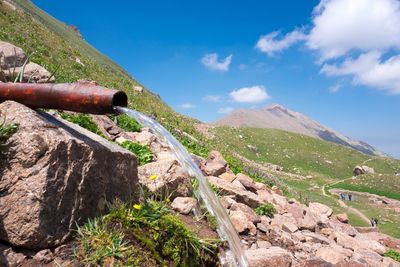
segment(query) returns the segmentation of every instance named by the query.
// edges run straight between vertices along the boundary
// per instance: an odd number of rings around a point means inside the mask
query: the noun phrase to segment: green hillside
[[[373,168],[379,173],[392,175],[400,169],[400,161],[388,158],[368,156],[349,148],[329,142],[306,136],[275,129],[248,128],[218,127],[215,130],[216,137],[215,142],[220,148],[228,154],[233,151],[255,162],[262,163],[272,163],[282,166],[286,172],[294,173],[306,176],[309,175],[321,176],[333,179],[343,179],[352,176],[352,170],[356,166],[364,163]]]
[[[58,21],[41,10],[29,1],[23,0],[15,0],[17,11],[13,10],[8,4],[0,2],[0,40],[10,42],[24,49],[27,54],[34,53],[30,60],[43,66],[51,72],[55,72],[56,83],[74,82],[80,79],[91,79],[103,86],[123,90],[128,94],[130,107],[155,117],[169,129],[179,128],[195,135],[194,125],[195,120],[177,113],[168,106],[156,95],[146,89],[141,93],[134,90],[134,86],[141,86],[136,80],[131,77],[120,67],[111,60],[97,51],[68,26]],[[84,64],[78,64],[77,59]]]

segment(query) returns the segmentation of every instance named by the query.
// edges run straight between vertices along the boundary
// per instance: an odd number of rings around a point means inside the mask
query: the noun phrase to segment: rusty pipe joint
[[[99,86],[95,83],[89,82],[79,82],[67,84],[51,84],[15,83],[0,83],[0,102],[10,100],[18,102],[32,108],[43,108],[72,111],[76,112],[96,114],[106,114],[115,113],[115,106],[127,107],[128,101],[127,95],[124,92]]]

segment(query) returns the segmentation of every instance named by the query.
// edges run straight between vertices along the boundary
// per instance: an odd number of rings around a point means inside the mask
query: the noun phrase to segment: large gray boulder
[[[105,212],[107,208],[107,203],[119,199],[126,201],[134,200],[138,180],[137,175],[137,163],[136,158],[133,154],[78,126],[57,119],[46,113],[39,113],[18,103],[7,101],[0,105],[0,111],[6,119],[6,123],[14,123],[19,124],[19,129],[8,141],[6,145],[0,148],[0,240],[7,241],[12,245],[32,249],[39,249],[56,246],[69,238],[72,229],[93,217]]]
[[[20,48],[10,43],[2,41],[0,41],[0,66],[2,70],[22,66],[27,58],[23,50]]]

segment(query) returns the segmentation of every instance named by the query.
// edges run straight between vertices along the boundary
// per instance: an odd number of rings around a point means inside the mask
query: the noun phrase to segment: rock
[[[338,221],[337,219],[333,218],[329,220],[328,227],[332,228],[333,229],[337,232],[345,233],[346,234],[353,237],[357,235],[358,233],[358,232],[354,227],[349,224],[344,224]]]
[[[15,252],[12,248],[4,246],[5,245],[0,245],[0,266],[11,266],[9,267],[17,266],[22,266],[26,259],[26,257],[24,254]]]
[[[282,225],[282,230],[289,233],[293,233],[297,231],[298,229],[298,227],[294,224],[290,222],[287,222]]]
[[[135,194],[137,186],[137,163],[135,155],[76,125],[57,119],[46,113],[39,113],[15,102],[7,101],[0,104],[0,111],[5,115],[6,123],[19,123],[18,131],[9,139],[10,145],[2,147],[2,152],[0,156],[0,172],[2,176],[0,182],[0,190],[2,194],[0,201],[0,216],[2,220],[2,226],[0,230],[0,239],[8,242],[12,245],[32,249],[41,249],[56,246],[68,239],[72,229],[86,221],[106,211],[106,202],[118,199],[125,201],[131,201]]]
[[[191,183],[189,175],[186,172],[178,163],[175,159],[168,159],[170,160],[165,160],[154,162],[149,163],[139,167],[138,169],[139,181],[142,185],[146,186],[151,192],[167,196],[171,195],[172,198],[179,197],[187,197],[191,196]]]
[[[144,89],[143,88],[142,86],[133,86],[133,90],[137,92],[142,93]]]
[[[320,258],[311,258],[303,261],[294,267],[332,267],[334,266],[330,263]]]
[[[365,264],[364,264],[360,262],[352,260],[346,260],[342,261],[334,265],[336,267],[366,267],[369,265]]]
[[[231,182],[236,178],[235,174],[234,174],[231,172],[226,172],[218,176],[220,178],[228,181]]]
[[[329,237],[331,235],[335,232],[332,228],[322,228],[319,233],[321,234]]]
[[[50,82],[54,82],[55,80],[54,76],[52,77],[51,73],[48,71],[43,67],[35,63],[31,62],[29,62],[29,63],[25,65],[25,69],[23,70],[23,67],[19,67],[15,68],[15,74],[17,74],[23,71],[23,78],[23,82],[40,83]]]
[[[257,228],[262,232],[267,233],[268,231],[268,226],[263,223],[257,223]]]
[[[288,203],[285,197],[275,193],[272,194],[273,199],[272,203],[274,203],[277,210],[279,214],[282,214],[287,212],[288,207]]]
[[[220,152],[214,150],[210,152],[206,163],[207,164],[214,162],[214,163],[218,163],[224,166],[227,166],[227,163],[220,153]]]
[[[323,214],[329,217],[331,216],[333,211],[332,210],[331,208],[323,204],[315,202],[311,202],[310,204],[309,202],[309,210],[317,214]]]
[[[182,214],[188,214],[195,208],[197,204],[197,200],[195,198],[189,197],[176,197],[173,201],[171,205],[172,209]]]
[[[243,233],[247,230],[249,229],[249,222],[246,216],[242,211],[238,210],[230,212],[230,219],[234,227],[238,233]]]
[[[257,195],[249,191],[244,190],[240,188],[236,187],[231,183],[225,180],[216,177],[210,176],[206,177],[210,183],[215,186],[219,189],[221,194],[224,195],[234,195],[236,201],[247,205],[251,207],[251,208],[255,208],[264,203]]]
[[[26,59],[26,55],[22,49],[10,43],[2,41],[0,41],[0,65],[2,70],[8,69],[16,67],[19,67],[23,65]]]
[[[235,180],[231,182],[232,184],[233,185],[238,188],[243,189],[241,190],[246,190],[246,189],[239,181],[235,179]]]
[[[348,223],[348,217],[346,213],[340,213],[342,214],[337,214],[336,217],[340,222],[344,223]]]
[[[253,250],[245,250],[245,254],[249,262],[249,267],[272,266],[286,267],[290,267],[292,263],[292,258],[291,254],[287,251],[279,247],[271,247],[269,248],[261,248]]]
[[[354,248],[354,254],[352,258],[352,259],[359,262],[367,263],[369,267],[370,266],[383,266],[383,257],[377,253],[368,249],[360,249],[356,248],[355,250]]]
[[[361,166],[358,165],[354,167],[353,171],[353,175],[356,176],[368,173],[372,173],[371,174],[375,173],[373,168],[366,166],[365,165]]]
[[[204,170],[206,174],[206,175],[213,176],[218,176],[222,174],[226,171],[225,166],[217,162],[210,162],[212,163],[208,163],[204,166]]]
[[[302,231],[303,236],[305,236],[306,242],[320,243],[323,244],[331,244],[333,241],[320,234],[315,233],[306,231]]]
[[[232,199],[234,197],[232,196],[222,196],[220,199],[220,201],[222,205],[225,209],[230,209],[233,204],[238,202],[236,202],[236,201]]]
[[[357,239],[350,236],[346,234],[338,232],[335,232],[334,235],[335,241],[336,239],[337,244],[354,251],[358,249],[358,250],[367,249],[375,252],[381,255],[383,255],[386,251],[385,247],[378,242],[376,241],[364,238]]]
[[[112,140],[116,140],[116,138],[123,130],[116,125],[108,116],[102,115],[91,115],[91,117],[93,121],[97,125],[104,135],[111,139]],[[127,139],[120,137],[121,138],[118,143],[123,143],[122,138],[125,142]]]
[[[248,220],[254,223],[255,224],[261,222],[261,218],[255,213],[253,209],[252,209],[248,206],[242,203],[233,203],[230,209],[232,210],[230,211],[240,210],[244,213]]]
[[[156,141],[156,136],[152,133],[146,128],[142,128],[141,132],[125,132],[121,134],[121,136],[130,140],[141,144],[142,145],[149,145],[153,142]]]
[[[237,180],[248,190],[256,194],[257,190],[260,190],[264,189],[259,185],[258,185],[248,176],[240,173],[236,175],[236,180]]]
[[[50,249],[45,249],[40,251],[33,256],[33,259],[42,263],[48,263],[52,261],[54,257],[53,254]]]
[[[260,241],[257,241],[257,247],[260,248],[266,248],[266,249],[271,247],[272,246],[270,242],[262,240],[258,240]]]
[[[341,253],[331,247],[323,247],[319,249],[318,249],[316,253],[316,256],[332,264],[336,264],[346,259],[347,257]]]

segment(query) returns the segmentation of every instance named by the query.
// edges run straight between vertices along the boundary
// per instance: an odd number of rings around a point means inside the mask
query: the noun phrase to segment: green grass
[[[150,149],[148,145],[143,145],[127,140],[122,143],[121,146],[122,147],[130,151],[136,155],[139,165],[141,166],[147,163],[150,163],[153,159],[153,154]]]
[[[0,145],[5,144],[9,137],[10,138],[18,129],[18,125],[14,124],[12,124],[6,125],[5,122],[2,122],[0,125]]]
[[[343,182],[332,185],[332,188],[337,188],[361,192],[365,192],[378,195],[383,196],[394,199],[400,200],[400,177],[392,175],[372,174],[364,174],[366,175],[361,175]]]
[[[148,259],[152,259],[160,266],[203,266],[209,264],[215,264],[217,261],[217,249],[220,244],[220,241],[201,239],[195,234],[176,216],[169,209],[166,202],[158,202],[151,199],[146,199],[143,203],[131,205],[118,202],[112,207],[109,214],[95,220],[90,221],[85,225],[78,229],[77,235],[79,246],[77,256],[82,262],[94,265],[98,264],[103,265],[112,258],[118,262],[122,266],[135,265],[131,262],[133,258],[139,258],[139,264],[145,264]],[[140,253],[131,255],[135,250]]]
[[[271,204],[273,203],[269,203],[261,205],[260,206],[254,209],[255,213],[259,215],[264,215],[269,217],[273,217],[273,216],[277,211],[273,205]]]
[[[343,146],[306,136],[275,129],[247,128],[217,127],[215,130],[216,137],[213,145],[228,155],[233,151],[255,162],[261,163],[273,163],[281,166],[288,172],[296,173],[302,175],[318,175],[334,179],[342,179],[351,177],[354,166],[361,164],[365,161],[371,159],[371,160],[365,164],[375,168],[375,172],[386,174],[393,174],[396,170],[400,169],[400,161],[387,158],[372,157]],[[256,151],[250,147],[257,147]]]
[[[390,235],[396,238],[400,238],[400,214],[394,212],[390,209],[375,205],[369,201],[367,196],[357,195],[353,197],[355,201],[348,202],[350,201],[345,202],[349,205],[357,209],[363,213],[369,218],[378,218],[379,222],[378,223],[378,227],[380,232]]]
[[[384,255],[384,256],[389,257],[396,261],[400,262],[400,253],[397,251],[393,249],[389,249]]]
[[[125,131],[130,132],[140,132],[141,128],[140,124],[134,119],[125,114],[123,114],[116,116],[112,116],[113,120],[114,118],[118,127],[119,127]]]
[[[59,112],[59,114],[63,119],[78,125],[104,138],[106,138],[106,137],[101,131],[97,125],[98,124],[94,123],[90,116],[85,114],[80,113],[78,114],[72,114],[61,112]]]

